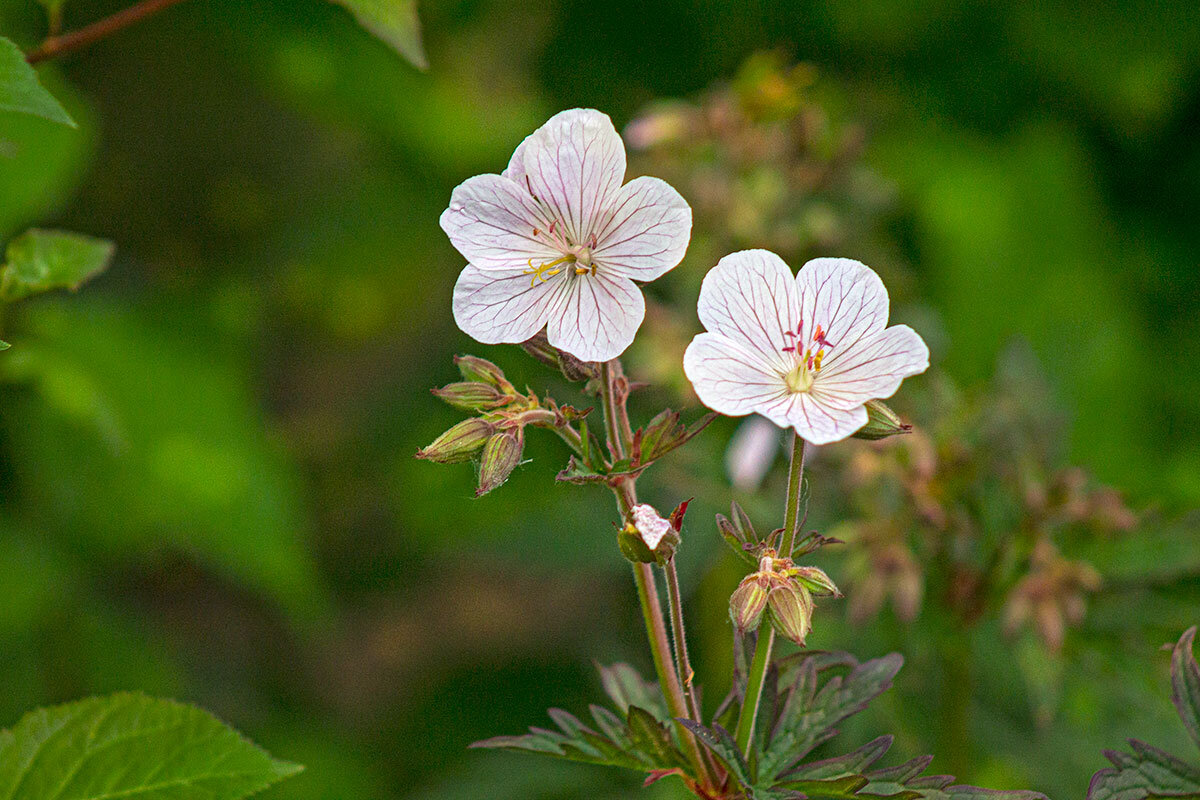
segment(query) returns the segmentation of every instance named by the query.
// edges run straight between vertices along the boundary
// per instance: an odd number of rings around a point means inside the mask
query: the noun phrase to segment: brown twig
[[[144,0],[83,28],[60,35],[50,35],[34,50],[26,56],[27,63],[33,64],[78,50],[115,33],[141,20],[184,0]]]

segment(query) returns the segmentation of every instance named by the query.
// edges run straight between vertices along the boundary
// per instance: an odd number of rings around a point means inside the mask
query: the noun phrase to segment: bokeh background
[[[1071,464],[1118,490],[1135,516],[1058,540],[1064,554],[1093,564],[1104,582],[1060,648],[1047,645],[1045,625],[1002,632],[1006,595],[965,619],[917,543],[910,548],[924,593],[918,610],[885,602],[853,624],[845,600],[822,604],[811,643],[870,657],[898,649],[909,660],[896,688],[825,747],[849,749],[888,729],[899,735],[893,759],[934,752],[933,770],[1001,788],[1034,787],[1056,798],[1081,797],[1101,752],[1131,735],[1183,752],[1187,741],[1168,703],[1163,644],[1200,619],[1200,547],[1191,510],[1200,502],[1200,18],[1193,0],[1003,3],[964,0],[707,2],[420,0],[430,69],[420,73],[362,30],[344,10],[315,0],[194,0],[41,71],[81,124],[78,131],[11,114],[0,121],[0,240],[36,223],[114,239],[119,251],[111,270],[77,294],[27,300],[4,320],[0,378],[0,726],[38,705],[125,688],[182,698],[210,709],[307,773],[262,795],[277,798],[674,798],[670,780],[640,791],[640,777],[519,755],[465,750],[470,741],[543,723],[550,704],[580,712],[600,697],[592,660],[649,666],[627,568],[614,547],[612,501],[598,490],[554,484],[565,455],[550,437],[531,436],[526,463],[501,490],[475,501],[470,466],[438,467],[411,456],[460,417],[427,391],[456,377],[450,356],[467,351],[497,360],[515,381],[581,404],[571,388],[515,349],[475,346],[453,327],[449,294],[462,263],[436,225],[453,186],[474,173],[499,171],[520,139],[560,108],[597,106],[640,144],[630,168],[670,178],[697,207],[697,233],[686,263],[649,293],[660,302],[627,366],[657,384],[633,403],[641,420],[668,403],[698,415],[675,369],[703,272],[730,248],[771,245],[794,261],[820,254],[860,257],[889,278],[897,311],[932,343],[935,372],[906,384],[896,405],[941,441],[974,446],[974,467],[946,467],[977,498],[970,511],[1000,539],[1023,528],[1026,483],[983,479],[1028,456],[1042,479]],[[681,554],[695,658],[711,710],[724,692],[731,655],[725,605],[741,569],[719,544],[711,518],[736,496],[767,529],[781,513],[782,456],[760,484],[731,489],[723,459],[738,422],[721,420],[644,482],[643,495],[663,508],[695,495]],[[809,521],[827,531],[884,508],[851,503],[844,476],[861,444],[815,457]],[[43,34],[41,10],[30,0],[2,0],[0,32],[31,47]],[[852,588],[873,567],[823,552],[817,561]],[[68,28],[120,8],[108,0],[70,0]],[[936,430],[938,410],[974,402],[956,430]],[[800,138],[770,138],[781,123]]]

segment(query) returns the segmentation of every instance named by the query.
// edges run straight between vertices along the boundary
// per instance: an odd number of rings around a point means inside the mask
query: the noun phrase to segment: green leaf
[[[428,65],[422,42],[416,0],[333,0],[351,11],[362,26],[394,49],[416,67],[424,70]]]
[[[715,755],[729,772],[745,788],[753,790],[754,781],[748,766],[734,739],[724,727],[717,725],[710,729],[692,720],[682,719],[678,721],[694,734],[697,740]]]
[[[786,775],[789,779],[810,780],[828,779],[863,772],[885,754],[893,742],[892,735],[883,735],[850,753],[840,756],[800,765]]]
[[[686,760],[675,746],[672,734],[669,728],[648,711],[637,706],[629,706],[627,724],[630,742],[636,751],[645,757],[641,761],[653,769],[670,769],[678,767],[686,767]]]
[[[650,711],[659,721],[666,722],[670,717],[656,683],[647,681],[630,665],[623,663],[617,663],[607,667],[599,666],[600,678],[604,689],[622,714],[627,714],[631,705]]]
[[[1193,642],[1197,629],[1194,625],[1184,633],[1173,649],[1171,669],[1172,689],[1172,700],[1192,740],[1200,747],[1200,669],[1192,651]]]
[[[28,713],[13,729],[0,733],[0,797],[4,800],[98,800],[115,797],[160,800],[187,797],[203,797],[207,800],[239,800],[303,770],[299,765],[278,761],[206,712],[190,706],[137,694],[110,695]]]
[[[61,104],[41,85],[33,68],[26,62],[24,52],[8,38],[0,37],[0,111],[9,111],[34,115],[72,127],[76,125]]]
[[[106,269],[115,249],[111,242],[74,233],[60,231],[31,229],[10,242],[6,250],[6,263],[0,270],[0,299],[11,303],[33,294],[61,288],[76,290],[80,285]]]

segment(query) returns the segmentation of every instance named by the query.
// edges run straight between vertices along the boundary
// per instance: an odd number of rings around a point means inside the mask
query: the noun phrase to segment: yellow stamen
[[[539,279],[544,281],[562,272],[562,268],[554,269],[560,264],[576,262],[576,255],[568,254],[558,259],[535,266],[530,258],[528,262],[529,268],[524,274],[532,274],[531,287],[535,286]]]

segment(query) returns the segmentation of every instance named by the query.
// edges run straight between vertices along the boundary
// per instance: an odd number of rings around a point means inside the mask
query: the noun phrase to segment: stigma
[[[825,348],[833,349],[834,344],[827,339],[827,332],[818,324],[812,336],[812,346],[805,347],[803,335],[804,324],[801,320],[795,332],[784,331],[783,336],[792,343],[782,346],[781,351],[792,354],[794,366],[783,376],[785,384],[791,393],[802,393],[810,391],[817,375],[821,370],[823,360],[826,354]]]

